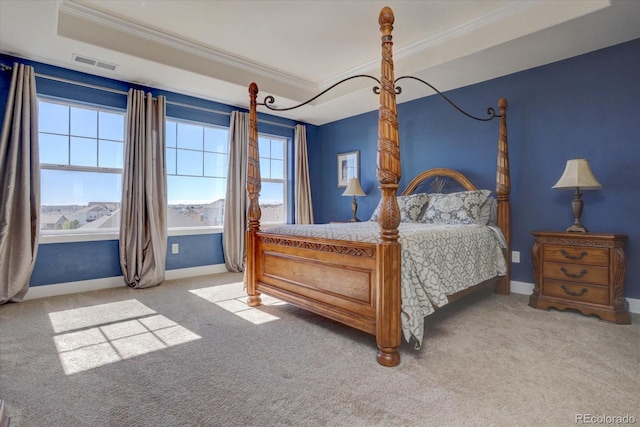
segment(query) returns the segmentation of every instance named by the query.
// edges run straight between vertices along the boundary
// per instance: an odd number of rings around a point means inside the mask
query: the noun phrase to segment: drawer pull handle
[[[561,285],[562,290],[567,294],[573,296],[578,297],[582,296],[588,292],[588,289],[586,288],[582,288],[580,292],[569,291],[565,285]]]
[[[571,255],[564,249],[560,249],[562,250],[560,252],[567,258],[573,260],[580,260],[585,257],[588,253],[587,251],[583,251],[578,255],[577,256]]]
[[[587,275],[588,271],[584,269],[579,273],[575,274],[576,273],[570,273],[563,267],[561,267],[561,271],[568,277],[575,278],[582,278],[586,273]]]

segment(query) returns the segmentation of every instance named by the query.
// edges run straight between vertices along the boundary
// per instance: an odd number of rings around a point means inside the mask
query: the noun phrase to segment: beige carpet
[[[594,416],[632,416],[640,425],[640,318],[634,314],[631,325],[612,325],[573,312],[541,311],[527,307],[528,297],[522,295],[498,296],[486,290],[450,305],[426,319],[426,340],[420,351],[405,343],[401,349],[402,362],[397,368],[383,368],[375,362],[375,338],[291,306],[267,299],[268,305],[252,310],[242,303],[241,275],[229,273],[168,282],[157,288],[138,290],[120,288],[35,300],[0,307],[0,399],[5,400],[12,427],[71,426],[459,426],[575,426],[578,413]]]

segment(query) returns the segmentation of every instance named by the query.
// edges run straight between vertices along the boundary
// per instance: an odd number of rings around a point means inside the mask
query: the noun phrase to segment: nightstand
[[[624,297],[624,278],[626,266],[624,243],[628,236],[622,234],[536,231],[532,233],[535,237],[532,253],[535,287],[529,303],[532,308],[547,309],[554,307],[561,310],[569,308],[575,309],[586,315],[596,314],[601,320],[623,324],[630,324],[628,305]]]

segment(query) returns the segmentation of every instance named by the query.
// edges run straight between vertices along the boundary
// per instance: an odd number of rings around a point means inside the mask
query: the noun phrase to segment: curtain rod
[[[129,92],[101,86],[85,83],[63,78],[48,75],[39,73],[35,73],[36,77],[42,78],[54,81],[71,84],[78,86],[109,92],[122,95],[127,95]],[[230,116],[230,112],[223,111],[176,102],[167,100],[166,103],[170,105],[178,106],[202,111]],[[294,129],[294,126],[271,121],[263,120],[258,119],[258,122],[287,128]],[[0,62],[0,71],[5,71],[12,70],[13,67]]]

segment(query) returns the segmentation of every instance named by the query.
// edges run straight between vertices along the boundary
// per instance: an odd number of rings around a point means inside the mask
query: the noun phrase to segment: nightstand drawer
[[[609,288],[602,286],[594,286],[581,283],[575,283],[564,281],[548,279],[544,283],[543,294],[548,296],[585,302],[604,305],[609,304]]]
[[[544,247],[544,260],[547,261],[570,262],[583,264],[607,266],[609,265],[609,248],[594,248],[576,247],[556,245],[549,244]]]
[[[607,286],[609,282],[609,271],[608,267],[601,267],[589,265],[585,265],[553,262],[545,262],[543,266],[543,277],[576,282],[586,282],[592,284]]]

